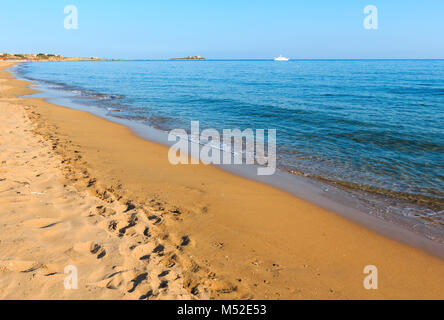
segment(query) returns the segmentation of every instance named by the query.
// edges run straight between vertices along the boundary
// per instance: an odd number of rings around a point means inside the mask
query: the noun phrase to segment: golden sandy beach
[[[438,258],[370,231],[333,213],[272,187],[236,176],[211,166],[172,166],[168,161],[168,148],[137,137],[127,128],[84,112],[50,104],[41,99],[19,97],[36,91],[28,88],[29,82],[16,80],[4,69],[13,65],[7,62],[0,62],[0,227],[0,299],[444,299],[444,261]],[[69,264],[79,269],[79,289],[64,290],[64,268]],[[378,268],[378,290],[365,290],[363,267],[372,264]]]

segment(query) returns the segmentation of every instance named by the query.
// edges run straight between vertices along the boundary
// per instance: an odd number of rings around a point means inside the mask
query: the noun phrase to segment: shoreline
[[[7,79],[1,78],[12,88],[11,93],[1,97],[14,97],[19,105],[26,105],[33,110],[38,133],[53,143],[55,152],[63,156],[73,173],[87,168],[91,175],[87,178],[77,178],[78,187],[97,195],[112,194],[125,203],[131,202],[137,207],[157,208],[161,226],[173,242],[188,240],[181,254],[193,257],[194,261],[188,268],[196,271],[189,279],[197,279],[208,288],[213,273],[223,281],[210,290],[212,297],[301,299],[318,298],[332,299],[421,298],[431,297],[435,299],[443,298],[443,261],[422,252],[379,235],[324,209],[272,187],[233,175],[214,167],[172,167],[167,160],[166,153],[168,148],[135,136],[130,129],[84,112],[53,105],[41,99],[31,98],[15,98],[36,91],[28,88],[29,82]],[[363,269],[368,264],[376,265],[385,274],[381,290],[367,291],[362,287]],[[77,154],[82,156],[81,164],[72,160]]]
[[[254,172],[258,169],[258,165],[216,165],[211,165],[229,173],[276,188],[298,198],[313,204],[386,237],[422,250],[440,258],[444,260],[444,240],[442,232],[418,223],[418,221],[409,217],[398,215],[388,215],[384,216],[377,212],[371,213],[369,208],[361,205],[360,201],[349,195],[346,189],[337,186],[334,182],[328,183],[320,179],[305,177],[299,174],[293,174],[278,167],[275,174],[271,176],[259,176]],[[130,129],[135,136],[170,148],[175,143],[168,141],[167,132],[133,120],[109,115],[107,111],[98,106],[84,105],[79,102],[74,102],[70,99],[76,99],[76,94],[71,97],[57,96],[57,89],[51,89],[54,93],[48,95],[48,88],[41,84],[38,79],[31,79],[21,76],[18,71],[13,70],[14,76],[24,81],[37,82],[36,88],[39,92],[28,97],[31,98],[41,98],[51,103],[71,109],[83,111],[108,121],[122,125]],[[359,191],[361,196],[367,200],[380,201],[376,199],[376,195]]]

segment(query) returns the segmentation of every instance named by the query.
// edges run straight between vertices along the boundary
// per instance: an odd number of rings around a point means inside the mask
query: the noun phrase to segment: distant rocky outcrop
[[[169,60],[207,60],[207,59],[200,56],[187,56],[189,57],[181,58],[172,58]]]

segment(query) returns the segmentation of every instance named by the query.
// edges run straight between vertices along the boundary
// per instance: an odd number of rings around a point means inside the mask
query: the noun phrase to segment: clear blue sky
[[[113,58],[164,58],[199,55],[211,58],[268,58],[282,54],[294,58],[444,58],[444,0],[296,0],[155,0],[67,0],[14,0],[2,2],[0,8],[0,52],[29,53],[45,52],[73,56],[97,56]],[[62,9],[69,4],[77,5],[79,13],[79,30],[66,30],[63,26],[65,15]],[[379,30],[365,30],[363,26],[364,15],[363,8],[370,4],[375,5],[379,12]]]

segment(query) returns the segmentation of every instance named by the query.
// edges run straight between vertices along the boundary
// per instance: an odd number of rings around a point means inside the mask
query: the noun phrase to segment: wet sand
[[[0,71],[0,106],[2,123],[9,123],[1,130],[2,163],[0,170],[0,224],[2,228],[0,254],[0,298],[107,298],[292,299],[444,299],[444,261],[426,253],[378,234],[331,212],[273,187],[237,176],[211,166],[172,166],[168,161],[168,148],[135,136],[128,128],[84,112],[50,104],[41,99],[17,97],[36,92],[27,88],[28,82],[15,80],[7,71]],[[64,291],[62,266],[76,263],[86,268],[79,275],[79,289],[73,293]],[[368,265],[376,265],[379,273],[379,290],[365,290],[363,268]],[[44,184],[34,174],[50,169]],[[47,290],[39,290],[45,281]],[[165,272],[168,278],[159,282]],[[104,250],[107,255],[97,258]],[[1,62],[3,68],[11,64]]]

